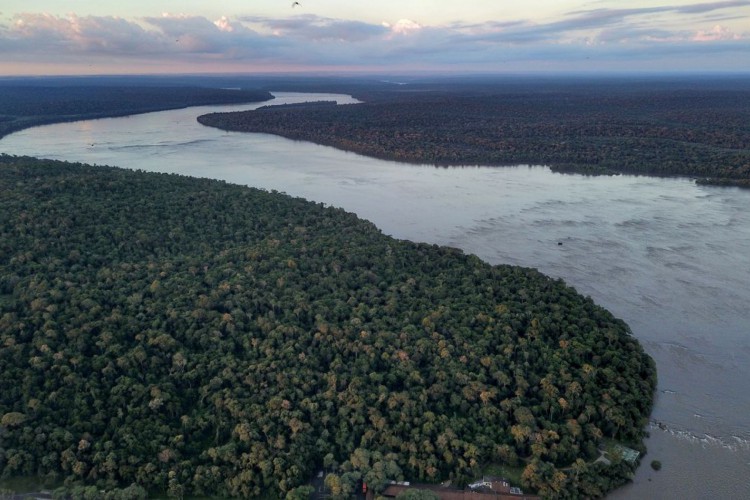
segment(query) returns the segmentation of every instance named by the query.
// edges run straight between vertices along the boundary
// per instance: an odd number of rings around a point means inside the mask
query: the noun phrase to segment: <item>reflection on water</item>
[[[384,232],[400,238],[457,246],[492,263],[508,263],[537,268],[549,275],[562,278],[625,320],[658,364],[659,388],[649,452],[632,485],[612,495],[616,498],[750,498],[750,383],[750,191],[696,186],[691,180],[621,176],[596,178],[554,174],[544,167],[485,168],[481,167],[450,168],[404,165],[367,158],[329,148],[267,135],[229,133],[200,126],[194,117],[217,107],[210,107],[42,127],[16,133],[0,141],[0,151],[213,178],[275,190],[345,208],[377,224]],[[309,99],[304,94],[278,94],[278,103]],[[655,458],[665,466],[657,473],[647,466]],[[352,103],[344,96],[325,95],[321,99]]]

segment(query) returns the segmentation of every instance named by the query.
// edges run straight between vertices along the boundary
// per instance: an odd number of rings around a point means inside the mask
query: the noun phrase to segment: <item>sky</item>
[[[694,1],[670,0],[348,0],[158,0],[1,0],[0,5],[0,76],[22,75],[232,73],[398,74],[421,73],[536,73],[687,72],[691,73],[750,72],[750,0]]]

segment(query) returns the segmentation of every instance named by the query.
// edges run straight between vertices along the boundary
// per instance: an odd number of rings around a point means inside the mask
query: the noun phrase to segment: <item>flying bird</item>
[[[292,6],[292,8],[296,7],[297,6],[301,6],[301,5],[298,1],[294,1],[296,2],[293,2],[291,6]]]

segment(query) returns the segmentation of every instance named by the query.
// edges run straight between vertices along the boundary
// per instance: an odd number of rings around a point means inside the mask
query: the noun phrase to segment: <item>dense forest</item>
[[[522,468],[524,486],[551,498],[597,497],[628,479],[632,466],[616,460],[610,467],[596,461],[600,444],[609,438],[640,448],[656,382],[654,365],[624,323],[564,283],[527,268],[489,265],[456,249],[395,240],[349,212],[280,194],[203,179],[0,155],[0,472],[3,477],[34,475],[60,478],[70,487],[108,491],[109,498],[136,498],[148,490],[179,498],[186,494],[306,498],[308,479],[319,469],[327,470],[326,483],[336,498],[346,498],[361,479],[378,489],[389,479],[466,482],[490,463]]]
[[[48,123],[115,116],[200,105],[258,102],[273,98],[268,91],[337,92],[354,95],[364,103],[337,107],[314,105],[273,106],[237,114],[211,114],[199,118],[200,123],[228,130],[271,133],[298,140],[306,140],[384,159],[440,165],[495,165],[544,164],[556,171],[589,174],[623,173],[666,176],[689,176],[707,184],[750,187],[750,80],[746,77],[649,77],[595,78],[571,77],[546,78],[516,77],[411,78],[401,82],[368,78],[326,78],[235,75],[231,76],[24,78],[0,79],[0,137],[24,128]]]
[[[702,182],[750,187],[750,82],[741,80],[724,85],[689,80],[676,83],[599,81],[567,80],[560,82],[505,82],[445,85],[404,84],[390,90],[351,89],[365,103],[345,106],[298,105],[271,107],[240,113],[215,113],[199,117],[202,124],[234,131],[273,133],[293,139],[310,141],[384,159],[439,165],[502,165],[535,164],[549,165],[554,171],[593,174],[621,173],[696,177]]]
[[[85,85],[32,85],[11,80],[0,82],[0,137],[25,128],[50,123],[117,116],[202,105],[232,104],[263,101],[273,98],[268,92],[253,90],[233,90],[179,86],[93,85],[88,81],[84,81]]]

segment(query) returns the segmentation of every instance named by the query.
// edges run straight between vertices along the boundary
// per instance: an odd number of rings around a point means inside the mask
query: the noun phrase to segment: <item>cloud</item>
[[[593,20],[598,20],[601,22],[617,22],[629,17],[647,15],[658,13],[695,14],[707,13],[725,9],[746,7],[750,6],[747,0],[729,0],[731,1],[708,2],[695,4],[681,5],[666,5],[651,7],[608,9],[606,8],[587,10],[578,10],[569,12],[568,15],[586,22]]]
[[[18,51],[29,52],[100,53],[114,54],[131,53],[152,53],[155,47],[153,36],[138,25],[117,17],[96,17],[92,16],[80,17],[72,14],[64,18],[45,14],[22,14],[13,17],[11,27],[0,30],[0,46],[8,46]]]
[[[91,16],[81,17],[70,15],[63,17],[46,14],[19,14],[14,17],[10,25],[0,27],[0,50],[5,54],[12,54],[16,60],[23,60],[31,54],[38,61],[96,57],[107,58],[157,59],[162,58],[187,60],[204,58],[233,60],[254,58],[262,62],[273,58],[278,47],[284,45],[277,39],[261,36],[242,24],[223,17],[215,21],[197,16],[175,15],[166,13],[159,17],[147,17],[136,21],[104,16]]]
[[[300,15],[289,18],[276,19],[263,17],[248,16],[241,18],[242,21],[259,26],[263,30],[277,37],[288,37],[301,40],[316,41],[339,41],[358,42],[378,37],[387,32],[387,27],[358,21],[333,19],[314,15]]]
[[[213,54],[218,56],[225,55],[229,57],[235,57],[239,54],[250,52],[259,46],[265,46],[270,49],[275,45],[272,40],[267,40],[241,23],[232,21],[225,17],[212,21],[204,17],[165,13],[160,17],[146,17],[141,20],[157,30],[151,30],[159,36],[173,42],[170,52],[181,52],[199,54]]]
[[[409,19],[399,19],[396,23],[392,25],[386,22],[382,23],[383,26],[391,31],[392,33],[402,35],[406,35],[414,33],[422,29],[421,25]]]
[[[709,2],[675,7],[674,10],[680,13],[704,13],[724,9],[738,7],[748,7],[748,3],[747,0],[733,0],[729,1]]]
[[[568,33],[586,30],[602,30],[615,26],[636,29],[643,23],[669,25],[681,16],[692,14],[707,14],[726,9],[734,9],[735,13],[732,17],[736,19],[750,17],[736,14],[742,8],[750,8],[750,3],[746,0],[728,0],[730,1],[708,2],[686,5],[666,5],[650,7],[631,8],[579,10],[568,12],[564,19],[539,26],[538,33],[548,35],[552,33]],[[668,22],[660,18],[659,14],[667,14],[670,18]],[[704,16],[705,20],[716,16]]]
[[[665,70],[679,58],[687,65],[692,54],[706,59],[708,64],[726,64],[728,69],[750,66],[750,35],[746,32],[733,31],[716,18],[744,17],[740,8],[748,2],[725,1],[679,6],[573,11],[556,20],[543,23],[522,19],[429,26],[405,18],[394,22],[373,23],[308,15],[295,15],[285,18],[247,17],[210,19],[200,16],[167,13],[133,20],[103,16],[55,16],[47,14],[18,14],[6,25],[0,24],[0,51],[9,60],[47,62],[99,60],[103,61],[124,60],[150,68],[165,64],[183,67],[188,71],[199,71],[203,68],[247,71],[261,67],[265,69],[369,69],[377,71],[446,69],[491,71],[508,69],[587,68],[593,61],[634,69],[633,61],[639,61],[645,66],[662,61]],[[661,15],[699,17],[705,22],[688,27],[660,22],[657,18]]]
[[[737,41],[744,39],[741,35],[731,32],[728,28],[717,25],[710,30],[706,31],[698,31],[692,38],[692,40],[700,42],[707,42],[723,40],[732,40]]]
[[[713,12],[736,7],[750,7],[750,1],[722,1],[680,6],[661,6],[637,8],[597,9],[571,11],[558,20],[542,23],[519,21],[454,26],[453,40],[459,43],[474,43],[520,45],[559,44],[572,45],[631,44],[656,43],[664,41],[712,41],[725,39],[742,40],[747,39],[747,35],[724,32],[718,33],[715,28],[709,31],[688,32],[669,28],[670,24],[659,19],[659,15],[667,14],[672,18],[680,15],[695,14],[712,14],[702,17],[707,21],[747,19],[735,10],[732,16],[716,16]]]
[[[233,24],[226,16],[222,16],[218,21],[214,21],[214,25],[222,31],[229,32],[233,32],[235,28],[234,28]]]

